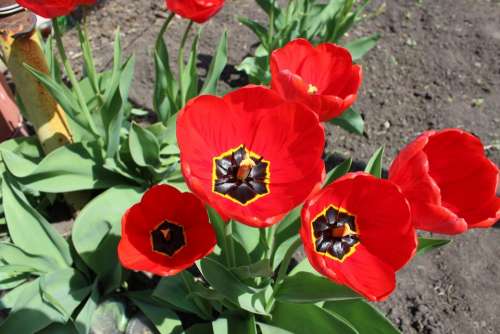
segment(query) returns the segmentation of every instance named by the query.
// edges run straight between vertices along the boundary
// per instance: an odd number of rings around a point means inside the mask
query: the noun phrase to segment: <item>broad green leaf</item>
[[[158,141],[154,135],[146,129],[145,129],[134,123],[133,122],[130,129],[129,138],[129,146],[130,152],[135,163],[139,166],[143,167],[150,166],[154,166],[158,165],[159,161],[159,157],[160,147]]]
[[[18,185],[8,173],[4,173],[2,185],[3,204],[10,236],[14,243],[28,253],[44,257],[46,256],[52,259],[61,267],[71,266],[72,262],[69,246],[62,236],[57,233],[45,218],[32,207],[20,189]]]
[[[451,242],[451,240],[449,239],[435,239],[419,237],[418,240],[418,247],[417,254],[421,255],[426,253],[432,250],[443,246]]]
[[[258,38],[261,44],[262,43],[267,49],[268,45],[268,41],[269,35],[267,28],[255,21],[248,18],[243,17],[239,17],[238,20],[239,22],[249,28]]]
[[[38,163],[45,155],[39,142],[37,136],[33,136],[29,137],[21,137],[10,139],[0,143],[0,151],[9,151],[26,159],[34,163]]]
[[[341,115],[331,120],[330,119],[330,123],[337,125],[349,132],[354,133],[359,135],[363,135],[364,131],[364,121],[360,113],[354,109],[350,108],[342,113]]]
[[[237,304],[243,309],[252,313],[261,314],[267,314],[266,307],[269,296],[267,289],[255,289],[243,283],[225,267],[211,258],[208,257],[201,260],[200,265],[202,273],[205,278],[219,293],[223,295],[231,301]]]
[[[167,277],[163,277],[157,285],[152,295],[152,297],[170,305],[176,309],[185,312],[197,314],[201,317],[203,316],[191,297],[189,299],[189,293],[181,275],[187,276],[186,279],[194,280],[190,273],[186,272],[187,273],[178,274],[174,276]]]
[[[37,166],[28,160],[7,151],[3,150],[2,155],[4,162],[11,173],[22,181],[28,188],[42,192],[57,193],[76,191],[80,190],[108,188],[115,185],[128,183],[124,178],[107,170],[102,167],[102,160],[100,154],[100,145],[96,142],[89,143],[77,143],[64,146],[57,149],[48,154]]]
[[[68,88],[62,83],[57,82],[47,74],[39,71],[25,64],[25,68],[47,89],[65,112],[68,117],[68,122],[70,126],[72,134],[78,139],[95,137],[92,134],[88,121],[81,117],[77,117],[83,113],[83,112],[76,98]]]
[[[92,48],[89,41],[86,27],[81,28],[83,27],[79,24],[77,27],[81,48],[83,54],[84,66],[84,70],[85,74],[89,79],[92,85],[95,94],[100,94],[99,87],[98,79],[98,75],[96,69],[92,52]]]
[[[365,172],[369,173],[378,178],[382,178],[382,160],[384,153],[384,146],[382,146],[374,153],[368,162],[365,168]]]
[[[35,272],[44,273],[52,271],[58,269],[58,264],[52,259],[45,256],[34,255],[29,254],[19,247],[13,244],[9,243],[0,243],[0,260],[6,263],[13,265],[19,265],[28,267],[33,268]]]
[[[315,303],[330,300],[342,300],[347,299],[360,298],[360,296],[348,288],[342,285],[338,285],[327,279],[307,272],[300,272],[294,275],[286,277],[276,293],[276,299],[284,302],[301,303]]]
[[[97,308],[99,302],[100,294],[98,289],[97,282],[95,282],[92,288],[91,294],[78,314],[78,316],[76,317],[74,325],[78,333],[79,334],[89,334],[91,328],[93,315]]]
[[[172,311],[164,306],[154,301],[151,297],[151,291],[140,291],[138,292],[129,292],[127,295],[140,310],[151,320],[158,330],[160,334],[169,334],[182,328],[182,325],[176,314]]]
[[[75,248],[78,252],[83,260],[100,278],[106,289],[112,290],[118,287],[121,282],[121,274],[122,270],[117,257],[117,248],[121,233],[121,220],[123,215],[130,206],[140,201],[142,194],[141,190],[127,187],[111,188],[93,199],[80,213],[74,223],[72,234],[72,240]]]
[[[219,334],[231,334],[235,333],[242,334],[257,334],[257,330],[254,316],[252,314],[248,314],[248,317],[243,317],[239,315],[231,315],[220,318],[213,322],[212,325],[214,333]]]
[[[214,334],[213,331],[212,323],[197,323],[199,324],[195,324],[187,329],[187,330],[182,333],[184,334]]]
[[[224,31],[219,43],[216,53],[214,56],[209,69],[205,83],[201,91],[201,94],[208,94],[217,95],[217,83],[227,63],[228,56],[227,37],[227,31]]]
[[[296,334],[324,333],[337,334],[358,334],[356,330],[343,319],[313,304],[292,304],[277,302],[272,313],[272,320],[268,323]]]
[[[248,226],[248,225],[237,223],[232,225],[232,236],[237,239],[240,243],[245,249],[248,254],[250,254],[259,246],[260,236],[260,229]]]
[[[38,334],[78,334],[73,324],[74,323],[69,322],[65,324],[55,323],[50,325],[37,333]]]
[[[19,287],[14,290],[19,292],[11,306],[12,308],[8,318],[0,324],[0,333],[36,333],[55,322],[65,323],[65,319],[57,310],[42,299],[40,288],[40,279],[36,279]]]
[[[351,168],[352,160],[351,158],[348,158],[334,168],[329,172],[328,173],[325,180],[324,185],[328,185],[330,184],[337,179],[349,172],[350,168]]]
[[[189,57],[188,62],[184,70],[181,74],[180,84],[181,92],[181,101],[180,105],[183,107],[186,103],[188,101],[198,95],[198,76],[197,72],[196,63],[198,52],[198,43],[201,33],[201,29],[193,40]]]
[[[89,283],[83,275],[78,271],[72,268],[68,268],[56,271],[43,275],[40,280],[40,292],[44,301],[56,309],[62,316],[65,322],[69,320],[73,312],[88,295],[90,292],[90,288]]]
[[[267,84],[271,81],[271,77],[269,69],[268,56],[246,57],[236,68],[237,70],[245,72],[249,77],[251,82],[255,84]]]
[[[258,326],[260,329],[262,334],[293,334],[293,333],[284,329],[259,322],[258,325]]]
[[[113,297],[99,303],[97,308],[94,312],[91,325],[92,333],[125,333],[129,319],[127,316],[127,310],[126,299],[119,297]]]
[[[290,271],[289,276],[292,276],[297,274],[303,272],[314,274],[319,276],[319,275],[316,270],[312,267],[307,258],[305,258],[301,261]]]
[[[401,334],[389,320],[373,306],[367,302],[361,299],[357,300],[344,300],[325,303],[323,307],[324,309],[345,319],[356,329],[359,334]]]
[[[346,44],[345,46],[350,52],[352,56],[353,61],[359,60],[370,50],[375,46],[380,38],[380,34],[373,34],[373,35],[365,37],[360,38]]]
[[[274,253],[273,257],[272,270],[275,271],[280,265],[284,259],[290,248],[298,239],[300,237],[297,233],[297,235],[293,236],[281,243]]]
[[[118,87],[115,91],[115,93],[111,100],[111,103],[106,106],[108,108],[101,110],[107,140],[107,157],[111,157],[115,156],[119,149],[121,132],[124,124],[125,112],[125,108],[127,108],[128,94],[133,77],[135,62],[135,57],[131,56],[124,64],[120,72]]]
[[[273,271],[269,262],[269,259],[264,259],[257,262],[248,265],[242,266],[237,267],[230,270],[236,275],[236,276],[243,280],[251,278],[260,277],[272,277]]]

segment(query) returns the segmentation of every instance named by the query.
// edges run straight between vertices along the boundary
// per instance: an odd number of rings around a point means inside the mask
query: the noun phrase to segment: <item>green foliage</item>
[[[417,254],[421,255],[430,251],[441,247],[451,242],[451,240],[447,239],[435,239],[419,237],[418,240],[418,247]]]
[[[375,152],[369,160],[365,168],[365,172],[369,173],[378,178],[382,178],[382,162],[384,151],[385,148],[382,146]]]
[[[289,42],[297,38],[304,38],[316,44],[328,42],[339,43],[347,31],[351,29],[353,25],[363,19],[363,11],[369,0],[364,1],[357,6],[353,0],[331,0],[325,3],[315,0],[308,0],[288,1],[284,7],[280,6],[276,0],[256,0],[257,5],[267,14],[268,20],[265,25],[251,19],[243,17],[239,18],[240,23],[249,28],[256,36],[260,43],[254,55],[244,59],[238,68],[246,73],[254,84],[268,83],[270,78],[269,71],[269,56],[273,50],[282,47]],[[346,44],[353,54],[354,61],[359,59],[374,46],[379,37],[378,35],[372,35]]]

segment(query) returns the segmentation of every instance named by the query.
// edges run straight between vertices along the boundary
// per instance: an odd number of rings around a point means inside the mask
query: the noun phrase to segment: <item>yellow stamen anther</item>
[[[316,94],[318,92],[318,88],[315,86],[311,84],[309,84],[308,89],[308,94]]]
[[[246,153],[245,158],[241,161],[237,174],[237,178],[242,181],[246,179],[250,173],[251,169],[256,165],[253,159],[252,160],[248,153]]]

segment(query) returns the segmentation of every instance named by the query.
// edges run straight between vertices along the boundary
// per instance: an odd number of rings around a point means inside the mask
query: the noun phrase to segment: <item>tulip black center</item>
[[[269,172],[270,162],[265,160],[247,149],[243,145],[222,154],[214,159],[213,184],[213,191],[242,205],[246,205],[269,193]]]
[[[355,217],[346,212],[340,211],[332,206],[330,206],[312,222],[314,236],[315,248],[316,252],[329,255],[331,257],[337,260],[342,261],[354,252],[355,247],[359,242],[358,232],[355,222]]]
[[[151,233],[152,246],[154,251],[161,253],[170,257],[172,256],[185,246],[186,242],[184,232],[184,227],[165,221],[153,230]]]

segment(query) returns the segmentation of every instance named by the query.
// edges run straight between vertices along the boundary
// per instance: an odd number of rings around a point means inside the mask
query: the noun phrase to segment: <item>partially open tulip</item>
[[[340,46],[330,43],[319,44],[316,48],[308,41],[304,39],[297,39],[274,51],[271,56],[271,87],[286,99],[301,102],[307,105],[319,115],[320,121],[327,121],[340,115],[355,102],[362,79],[362,72],[361,67],[352,63],[352,58],[348,50]]]
[[[26,8],[38,15],[47,18],[54,18],[59,16],[63,16],[67,15],[71,12],[77,7],[81,5],[90,5],[95,4],[96,0],[33,0],[16,0],[18,4],[25,8]]]
[[[193,265],[195,261],[211,253],[216,243],[215,233],[209,222],[206,210],[202,203],[191,193],[182,193],[169,185],[157,185],[147,191],[140,202],[131,207],[122,218],[122,236],[118,249],[118,253],[120,261],[124,267],[134,270],[150,272],[162,276],[173,275]]]
[[[199,23],[204,23],[219,12],[224,5],[224,0],[166,0],[166,4],[168,9],[173,12],[185,18],[193,21]]]
[[[305,202],[302,212],[302,220],[300,234],[308,260],[315,269],[333,281],[347,286],[374,302],[386,299],[395,287],[395,272],[405,265],[415,253],[417,243],[415,231],[411,223],[409,206],[404,196],[396,186],[390,182],[364,173],[350,173],[329,185]]]
[[[232,92],[222,98],[208,95],[198,97],[190,101],[179,114],[177,122],[177,137],[180,150],[181,166],[186,182],[193,193],[213,207],[225,218],[232,218],[250,226],[263,227],[271,225],[279,221],[281,217],[304,201],[321,184],[324,173],[324,163],[321,158],[324,146],[324,131],[315,114],[304,105],[283,100],[274,92],[264,87],[256,86],[248,86]]]
[[[389,173],[389,179],[398,185],[409,201],[411,206],[413,222],[417,229],[446,234],[456,234],[464,232],[469,228],[488,227],[494,224],[500,217],[500,198],[496,196],[499,177],[499,171],[497,166],[485,156],[483,145],[477,137],[460,129],[448,129],[440,131],[429,131],[424,133],[402,150],[392,164]]]

